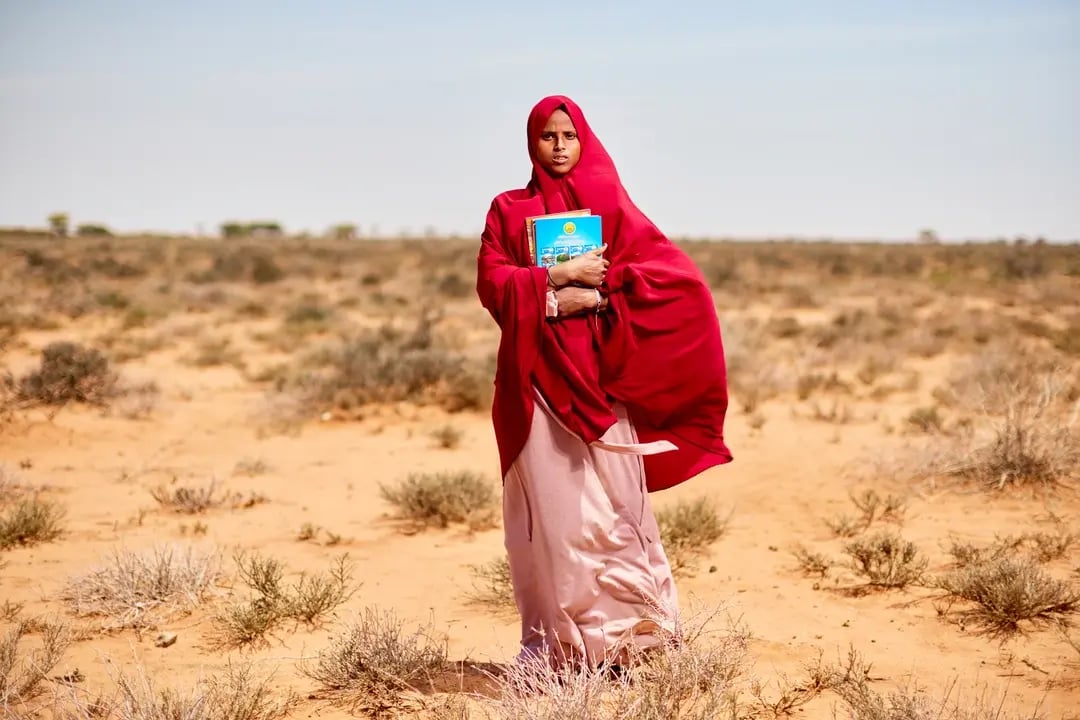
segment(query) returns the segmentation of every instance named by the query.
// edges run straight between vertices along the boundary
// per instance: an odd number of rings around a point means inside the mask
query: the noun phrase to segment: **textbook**
[[[591,215],[588,209],[527,218],[526,222],[530,251],[534,264],[546,268],[603,246],[601,216]]]

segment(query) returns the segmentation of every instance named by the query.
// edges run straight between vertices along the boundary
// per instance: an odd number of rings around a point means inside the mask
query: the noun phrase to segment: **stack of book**
[[[564,212],[526,218],[526,230],[532,262],[538,266],[547,268],[601,247],[603,243],[601,216],[591,214],[589,209]]]

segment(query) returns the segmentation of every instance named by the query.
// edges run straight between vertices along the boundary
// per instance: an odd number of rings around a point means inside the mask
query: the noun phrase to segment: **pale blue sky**
[[[98,221],[120,230],[213,231],[225,219],[278,219],[290,230],[320,231],[342,220],[394,234],[404,228],[478,234],[492,196],[529,180],[523,128],[529,108],[543,95],[562,92],[576,99],[611,153],[635,202],[671,235],[909,238],[925,226],[950,239],[1023,235],[1080,240],[1080,2],[1032,0],[661,2],[540,2],[329,0],[300,2],[0,0],[0,225],[40,225],[51,211],[69,211],[74,222]]]

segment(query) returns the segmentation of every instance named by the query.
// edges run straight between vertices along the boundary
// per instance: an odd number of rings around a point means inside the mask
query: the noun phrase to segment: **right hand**
[[[610,262],[603,257],[603,253],[607,248],[607,244],[550,268],[553,278],[561,285],[572,283],[588,287],[599,287],[603,284]],[[560,275],[565,279],[560,279]]]

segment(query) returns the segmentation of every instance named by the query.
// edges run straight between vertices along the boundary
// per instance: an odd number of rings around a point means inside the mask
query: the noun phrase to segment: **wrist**
[[[567,268],[561,264],[557,264],[547,268],[547,275],[549,284],[555,288],[560,288],[570,284],[571,279],[568,275]]]

